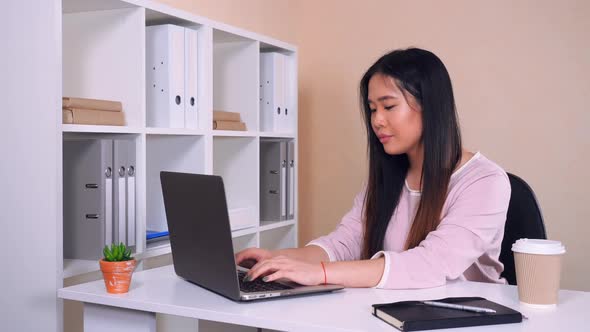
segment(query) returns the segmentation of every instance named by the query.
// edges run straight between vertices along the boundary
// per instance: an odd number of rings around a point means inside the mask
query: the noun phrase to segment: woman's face
[[[370,79],[368,87],[368,100],[371,111],[371,122],[372,128],[378,138],[383,145],[385,152],[392,155],[417,152],[421,146],[422,126],[422,120],[421,107],[412,95],[406,92],[405,95],[396,84],[393,78],[383,74],[377,73]]]

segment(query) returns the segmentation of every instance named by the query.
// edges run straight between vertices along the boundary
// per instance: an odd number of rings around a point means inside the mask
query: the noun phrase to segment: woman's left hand
[[[285,256],[277,256],[272,258],[262,261],[254,265],[247,274],[250,280],[254,280],[257,278],[262,277],[265,282],[275,281],[275,280],[284,278],[303,285],[318,285],[324,283],[324,273],[321,264],[316,263],[314,264],[292,259]]]

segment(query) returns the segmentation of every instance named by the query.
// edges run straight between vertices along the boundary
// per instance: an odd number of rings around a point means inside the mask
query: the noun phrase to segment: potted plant
[[[104,247],[103,252],[104,257],[99,261],[105,284],[108,293],[114,293],[116,294],[129,292],[128,291],[131,281],[132,274],[136,265],[136,260],[131,255],[131,251],[125,244],[121,243],[119,245],[113,244]]]

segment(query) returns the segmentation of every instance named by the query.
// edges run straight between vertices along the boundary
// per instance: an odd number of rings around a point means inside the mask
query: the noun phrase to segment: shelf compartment
[[[236,253],[242,250],[252,247],[258,247],[258,233],[253,233],[251,234],[244,235],[242,236],[232,238],[234,253]]]
[[[240,208],[253,208],[255,220],[259,220],[259,199],[257,194],[259,185],[258,180],[259,176],[258,167],[258,154],[259,150],[257,138],[243,137],[213,137],[213,173],[223,178],[228,208],[230,210]]]
[[[142,166],[137,157],[141,148],[141,135],[107,134],[90,134],[68,133],[63,135],[63,242],[63,254],[65,259],[80,260],[99,260],[102,256],[102,250],[105,245],[122,242],[128,245],[132,251],[136,251],[136,226],[140,220],[137,213],[139,205],[136,194],[140,186],[136,180],[143,174]]]
[[[258,87],[259,77],[259,42],[219,30],[213,29],[213,110],[236,112],[240,113],[241,119],[246,125],[247,131],[258,131],[258,98],[259,91]]]
[[[260,138],[260,191],[259,195],[260,199],[260,217],[262,221],[290,220],[294,218],[296,174],[295,169],[295,149],[294,140],[286,139]]]
[[[283,227],[274,228],[266,230],[261,230],[260,235],[260,247],[270,250],[274,250],[288,248],[293,248],[297,246],[296,228],[294,224]]]
[[[145,76],[144,54],[145,46],[144,36],[145,12],[143,8],[117,9],[63,14],[62,24],[63,28],[62,60],[63,80],[63,96],[121,101],[125,115],[126,125],[130,127],[142,127],[144,123],[145,94],[143,80]]]
[[[203,174],[205,171],[205,138],[201,136],[180,136],[158,135],[147,135],[146,140],[146,163],[147,167],[146,178],[146,205],[147,211],[146,230],[155,231],[167,231],[167,225],[160,180],[160,171],[170,171]]]

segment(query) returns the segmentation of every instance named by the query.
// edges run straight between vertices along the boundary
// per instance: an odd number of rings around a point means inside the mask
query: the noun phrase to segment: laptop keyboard
[[[238,271],[238,277],[240,289],[241,291],[249,293],[254,292],[277,291],[293,288],[276,282],[265,282],[258,278],[252,281],[248,282],[244,282],[243,279],[246,275],[246,273],[242,271]]]

